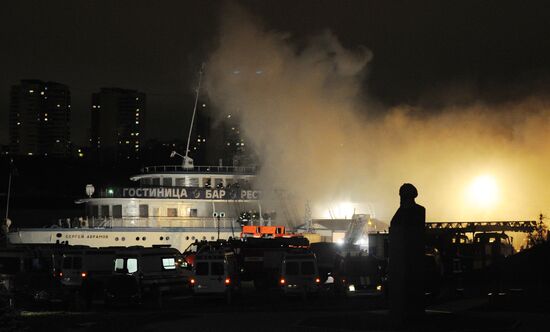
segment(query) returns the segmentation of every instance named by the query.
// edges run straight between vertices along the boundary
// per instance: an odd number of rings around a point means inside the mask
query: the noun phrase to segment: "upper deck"
[[[194,166],[191,168],[184,167],[180,165],[161,165],[159,166],[146,166],[141,169],[142,175],[155,174],[190,174],[205,175],[209,174],[228,175],[256,175],[257,168],[253,166]]]

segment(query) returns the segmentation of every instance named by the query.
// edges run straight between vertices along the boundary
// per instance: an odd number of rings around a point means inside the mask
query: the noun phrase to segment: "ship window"
[[[189,217],[197,217],[198,213],[197,209],[189,209]]]
[[[187,237],[184,239],[189,240],[189,236],[185,236]]]
[[[211,187],[211,179],[209,178],[205,178],[204,180],[203,178],[204,187],[209,188]]]
[[[163,178],[163,186],[170,186],[171,188],[173,181],[172,183],[172,178]]]
[[[177,217],[177,208],[167,208],[167,216],[170,217]]]
[[[159,216],[159,209],[158,207],[154,207],[152,210],[152,215],[155,216]]]
[[[148,217],[148,205],[144,204],[140,204],[142,205],[139,205],[139,217],[145,218]]]
[[[162,236],[161,235],[159,239],[160,241],[164,240],[164,237]]]
[[[176,186],[180,187],[184,187],[185,185],[185,178],[176,178]]]
[[[141,185],[146,186],[152,185],[151,184],[151,179],[149,178],[142,178],[140,181]]]
[[[102,205],[101,208],[101,216],[104,217],[109,217],[109,205]]]
[[[176,269],[175,260],[174,258],[162,258],[162,260],[163,268],[166,270]]]
[[[159,186],[160,184],[160,178],[152,178],[151,180],[152,182],[150,183],[154,186]]]
[[[136,241],[139,241],[141,239],[138,237],[136,237]]]
[[[223,188],[223,179],[220,178],[216,178],[214,184],[215,182],[215,188]]]
[[[92,208],[92,217],[98,218],[97,217],[99,216],[98,211],[99,211],[99,207],[97,205],[93,205]]]
[[[122,218],[122,205],[113,205],[113,217],[116,218]]]
[[[167,235],[166,240],[170,240],[170,237],[168,236]]]
[[[145,241],[146,239],[146,237],[142,237],[142,241]]]

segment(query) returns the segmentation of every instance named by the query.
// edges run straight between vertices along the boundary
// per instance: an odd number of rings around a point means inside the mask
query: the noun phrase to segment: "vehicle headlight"
[[[348,286],[348,290],[351,292],[355,292],[355,286],[352,284]]]

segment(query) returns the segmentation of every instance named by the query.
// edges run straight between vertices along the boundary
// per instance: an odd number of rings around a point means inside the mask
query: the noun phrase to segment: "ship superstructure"
[[[21,229],[9,233],[8,238],[11,243],[61,243],[75,245],[87,245],[96,247],[141,245],[142,246],[169,245],[182,250],[196,240],[214,240],[240,236],[241,224],[250,222],[252,218],[257,219],[258,223],[270,221],[262,219],[261,192],[254,188],[254,180],[256,171],[255,167],[169,165],[144,167],[141,173],[130,178],[136,185],[129,187],[110,187],[97,190],[91,185],[86,186],[88,197],[77,200],[76,203],[84,205],[85,214],[76,225],[64,222],[49,228]]]

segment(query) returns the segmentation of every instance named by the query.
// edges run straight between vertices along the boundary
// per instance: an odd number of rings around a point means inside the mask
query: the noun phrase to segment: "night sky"
[[[383,104],[391,106],[402,104],[420,105],[428,112],[437,112],[438,106],[451,103],[466,104],[481,101],[488,103],[502,103],[544,93],[550,86],[550,8],[546,1],[330,1],[326,0],[278,1],[236,1],[254,14],[269,29],[289,34],[292,42],[299,45],[310,37],[327,29],[333,32],[345,47],[351,49],[365,47],[374,53],[363,85],[365,94]],[[136,89],[147,93],[149,138],[184,138],[192,102],[191,94],[197,70],[215,48],[218,36],[219,19],[224,7],[221,1],[96,1],[10,1],[3,4],[0,13],[0,62],[2,69],[0,86],[0,143],[5,144],[8,139],[7,127],[10,86],[28,78],[56,81],[69,85],[72,93],[73,142],[86,145],[89,123],[90,95],[103,87],[118,87]]]

